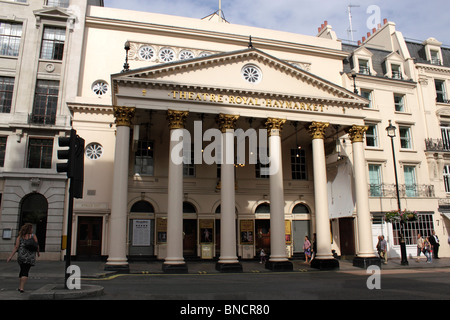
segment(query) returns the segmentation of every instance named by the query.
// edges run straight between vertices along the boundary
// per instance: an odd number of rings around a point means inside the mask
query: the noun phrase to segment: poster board
[[[149,219],[134,219],[133,222],[133,230],[132,245],[135,246],[150,246],[151,242],[150,235],[151,237],[151,220]]]
[[[201,219],[199,220],[200,238],[200,243],[203,244],[212,244],[214,240],[214,219]]]
[[[156,231],[157,237],[156,237],[158,245],[159,244],[165,244],[167,241],[167,218],[157,218],[156,221]]]
[[[240,220],[240,241],[242,245],[253,245],[254,243],[254,220]]]

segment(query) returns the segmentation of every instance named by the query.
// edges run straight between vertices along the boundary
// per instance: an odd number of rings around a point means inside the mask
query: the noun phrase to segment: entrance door
[[[350,256],[355,255],[355,251],[354,222],[354,218],[340,218],[339,221],[340,246],[341,252],[341,256]]]
[[[310,229],[310,221],[308,220],[293,220],[293,237],[294,253],[304,253],[303,246],[305,240],[305,236],[308,236],[311,242]]]
[[[102,217],[79,217],[78,220],[77,245],[77,259],[84,259],[95,260],[101,258],[101,250],[102,228]]]
[[[256,219],[255,221],[256,237],[255,242],[257,255],[260,251],[263,248],[266,254],[270,254],[270,220],[268,219]]]
[[[197,236],[197,220],[195,219],[184,219],[183,222],[183,255],[186,256],[197,256],[196,252]]]

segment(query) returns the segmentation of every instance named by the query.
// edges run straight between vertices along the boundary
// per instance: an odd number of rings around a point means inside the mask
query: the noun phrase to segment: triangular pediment
[[[46,19],[61,20],[66,20],[68,19],[72,16],[65,11],[65,10],[59,8],[55,8],[54,7],[50,8],[46,8],[37,10],[34,11],[34,15],[39,19],[46,18]]]
[[[150,67],[127,71],[119,74],[112,75],[112,80],[116,89],[119,85],[154,84],[170,86],[183,86],[232,92],[250,95],[269,95],[275,97],[286,97],[302,99],[327,104],[334,104],[361,107],[368,105],[367,100],[340,86],[293,65],[254,48],[226,53],[222,53],[204,57],[156,65]],[[258,70],[251,70],[252,65]]]

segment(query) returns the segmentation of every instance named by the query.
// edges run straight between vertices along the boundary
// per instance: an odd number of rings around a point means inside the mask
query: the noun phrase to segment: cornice
[[[175,26],[126,20],[122,20],[109,18],[88,16],[86,19],[86,27],[97,26],[104,28],[121,29],[128,29],[141,30],[146,33],[153,32],[159,34],[164,33],[168,33],[172,35],[177,34],[181,37],[194,38],[202,38],[210,42],[212,38],[217,42],[234,42],[239,45],[246,47],[248,43],[249,35],[245,35],[208,30],[204,29],[190,28]],[[268,48],[286,51],[297,51],[300,53],[306,53],[324,56],[332,56],[337,59],[342,59],[347,57],[348,53],[341,50],[330,48],[311,45],[307,45],[296,42],[285,41],[252,36],[253,44],[257,43],[259,48],[270,49]]]
[[[422,69],[428,71],[436,72],[441,73],[446,73],[450,74],[450,67],[434,65],[432,64],[417,63],[415,64],[417,69]]]
[[[383,83],[391,85],[402,86],[410,88],[414,88],[417,86],[417,82],[410,80],[393,79],[388,77],[375,76],[371,75],[359,74],[358,72],[356,79],[358,87],[363,86],[357,81],[362,79],[363,81],[372,82]],[[350,73],[347,74],[350,80],[352,78]]]
[[[79,103],[67,103],[69,110],[73,111],[74,112],[95,113],[111,114],[112,116],[114,113],[113,106],[111,105],[98,105]]]

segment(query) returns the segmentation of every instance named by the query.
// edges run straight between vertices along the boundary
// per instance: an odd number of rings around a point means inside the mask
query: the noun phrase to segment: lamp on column
[[[130,45],[129,41],[126,41],[124,45],[124,49],[126,52],[125,62],[123,68],[125,68],[121,71],[124,72],[129,70],[128,57],[128,53],[130,49]]]
[[[354,93],[359,94],[357,89],[356,86],[356,72],[353,70],[351,73],[351,75],[353,79]]]
[[[389,125],[386,129],[388,137],[392,138],[391,139],[391,143],[393,158],[394,169],[397,200],[398,208],[399,214],[401,210],[401,208],[400,198],[399,191],[398,178],[396,164],[395,152],[393,140],[396,135],[396,128],[393,124],[392,126],[391,120],[389,120]],[[404,236],[404,223],[401,219],[400,224],[400,237],[401,259],[401,264],[404,265],[408,265],[406,250],[406,246]]]

